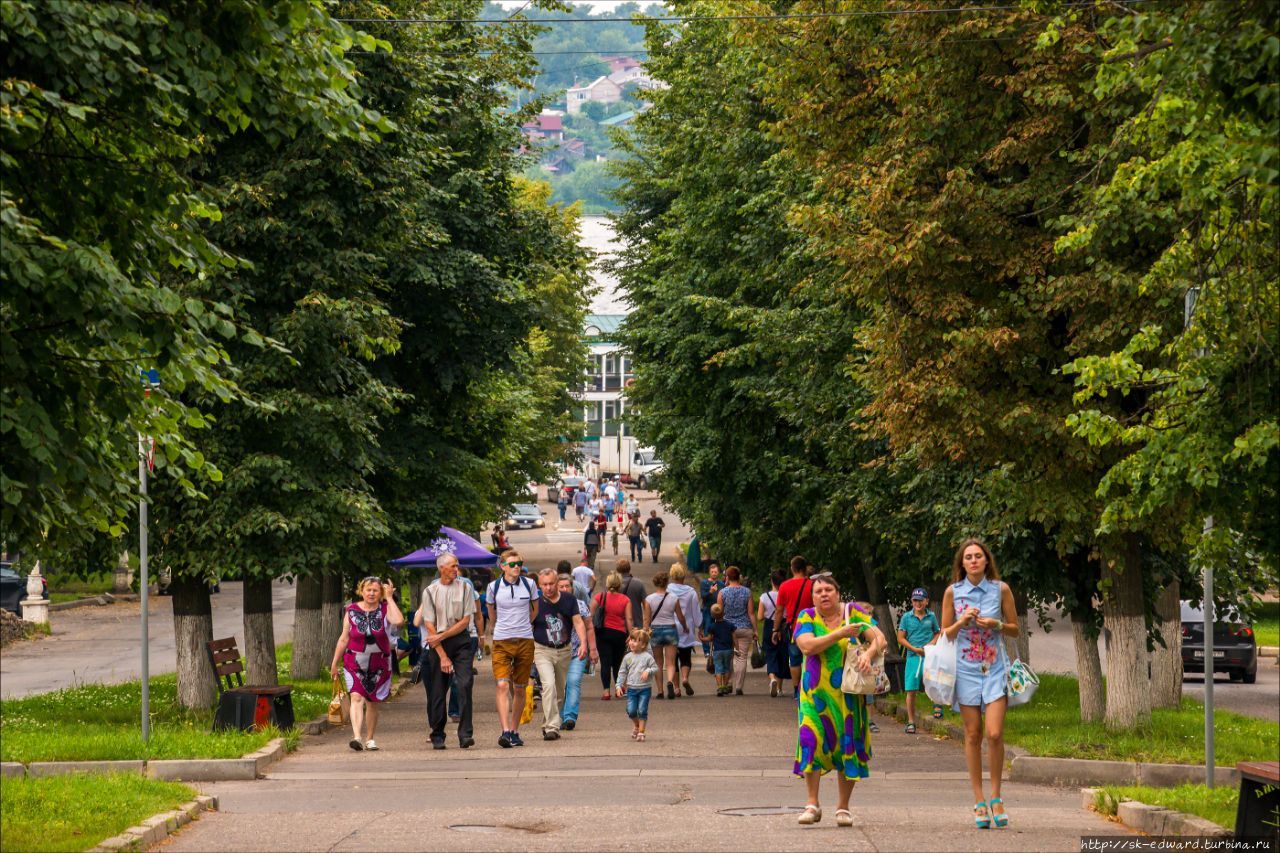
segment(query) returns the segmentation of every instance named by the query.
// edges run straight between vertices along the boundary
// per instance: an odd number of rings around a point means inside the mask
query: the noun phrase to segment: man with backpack
[[[791,561],[792,578],[784,582],[778,589],[774,632],[772,638],[775,645],[784,642],[789,644],[789,664],[795,697],[799,701],[800,670],[803,663],[803,655],[794,641],[794,629],[800,612],[813,607],[812,582],[808,575],[809,566],[803,556],[794,556]]]
[[[538,601],[541,595],[538,585],[521,573],[524,563],[518,552],[509,549],[501,557],[502,576],[487,586],[485,595],[489,622],[493,627],[492,667],[496,683],[496,705],[502,732],[498,741],[500,748],[524,746],[518,731],[524,707],[526,691],[534,661],[534,644],[533,621],[538,611]]]
[[[591,568],[594,572],[596,557],[602,545],[603,531],[596,519],[592,518],[588,521],[584,531],[583,545],[585,557],[585,564]]]

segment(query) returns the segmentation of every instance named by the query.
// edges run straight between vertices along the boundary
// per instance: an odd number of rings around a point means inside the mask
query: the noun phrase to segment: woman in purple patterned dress
[[[379,748],[374,738],[378,715],[378,704],[389,697],[391,684],[391,655],[394,649],[394,636],[405,620],[394,599],[394,587],[376,577],[367,577],[359,582],[357,589],[360,600],[347,606],[344,614],[343,629],[336,646],[330,672],[336,672],[341,661],[346,687],[350,694],[353,737],[349,744],[353,750],[375,750]]]

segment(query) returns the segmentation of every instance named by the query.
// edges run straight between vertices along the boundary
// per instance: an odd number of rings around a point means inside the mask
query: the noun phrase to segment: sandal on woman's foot
[[[694,695],[694,691],[689,681],[683,681],[682,686],[686,696],[690,696]]]
[[[349,741],[349,747],[353,750],[358,751],[362,751],[364,748],[364,744],[358,739],[354,738]]]
[[[600,699],[603,701],[609,701],[611,698],[611,694],[609,691],[605,691]]]
[[[932,715],[934,719],[942,719],[943,715],[943,710],[941,706],[935,705],[933,709]]]
[[[632,740],[636,740],[639,734],[639,732],[634,730],[631,734],[631,738]]]
[[[916,725],[913,723],[908,723],[905,729],[905,733],[910,734],[916,734],[917,732]]]
[[[802,825],[810,825],[818,823],[821,819],[822,814],[820,806],[811,804],[807,804],[798,819],[798,823]]]
[[[846,827],[852,827],[854,822],[851,812],[846,809],[838,809],[835,813],[837,826]]]
[[[1002,828],[1008,826],[1009,820],[1008,814],[1004,810],[1002,799],[998,797],[989,799],[989,806],[993,807],[998,804],[1001,806],[1001,812],[996,813],[993,808],[990,809],[993,822],[997,828]]]
[[[636,742],[644,742],[646,738],[645,732],[639,732],[636,736]]]
[[[991,825],[990,811],[986,802],[982,801],[974,805],[974,819],[976,827],[980,829],[988,829]]]

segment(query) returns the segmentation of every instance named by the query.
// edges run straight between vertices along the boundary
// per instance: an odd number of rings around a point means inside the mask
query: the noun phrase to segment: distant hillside
[[[533,43],[542,68],[534,81],[535,91],[512,93],[511,109],[516,109],[537,97],[546,99],[546,109],[566,113],[565,90],[576,85],[584,86],[610,74],[620,57],[643,62],[646,57],[643,26],[630,21],[633,15],[659,16],[667,13],[663,4],[630,2],[618,4],[578,4],[569,12],[528,9],[528,17],[556,20]],[[563,203],[581,202],[585,213],[603,213],[615,209],[607,194],[618,182],[608,173],[606,162],[616,156],[610,129],[625,132],[627,114],[638,110],[644,105],[637,98],[638,87],[631,83],[622,86],[622,100],[616,103],[586,102],[575,115],[563,115],[563,141],[544,140],[534,147],[543,151],[539,164],[530,168],[527,174],[552,184],[554,202]],[[493,20],[509,17],[513,10],[488,1],[481,16]],[[612,23],[573,23],[584,19],[607,20]]]

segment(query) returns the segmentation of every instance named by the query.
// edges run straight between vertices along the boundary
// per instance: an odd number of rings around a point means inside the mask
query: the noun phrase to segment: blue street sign
[[[158,369],[154,368],[147,369],[139,368],[140,378],[143,384],[151,388],[156,388],[160,387],[160,377]]]

